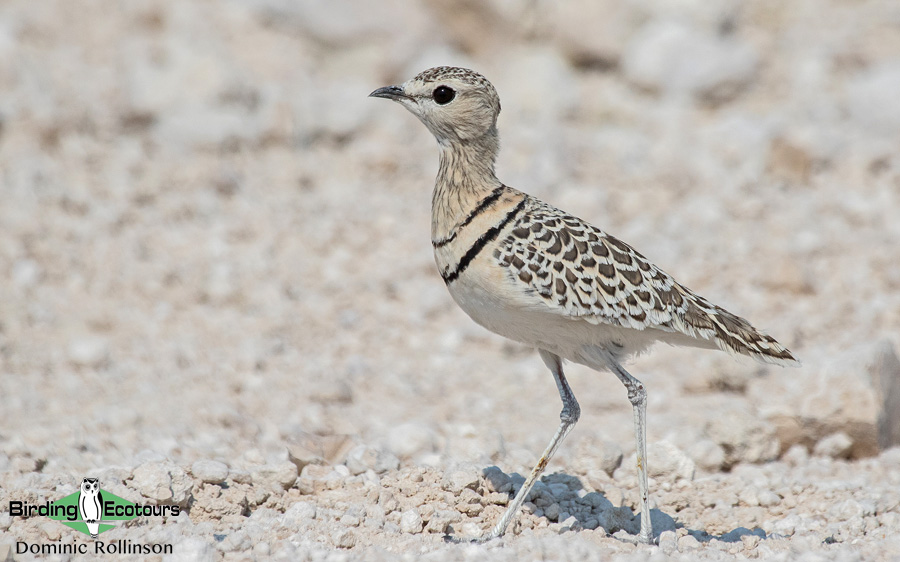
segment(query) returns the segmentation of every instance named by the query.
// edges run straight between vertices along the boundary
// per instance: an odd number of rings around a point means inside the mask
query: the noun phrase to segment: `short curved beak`
[[[404,92],[401,86],[393,85],[392,86],[388,86],[377,89],[370,94],[369,97],[376,97],[397,100],[401,98],[409,98]]]

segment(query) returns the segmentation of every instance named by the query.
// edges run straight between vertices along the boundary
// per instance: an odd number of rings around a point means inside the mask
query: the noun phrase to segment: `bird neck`
[[[465,220],[485,197],[502,185],[495,175],[494,164],[499,148],[499,138],[496,128],[492,127],[485,135],[472,139],[463,140],[455,139],[449,142],[439,142],[440,150],[440,163],[432,199],[432,240],[444,238]]]

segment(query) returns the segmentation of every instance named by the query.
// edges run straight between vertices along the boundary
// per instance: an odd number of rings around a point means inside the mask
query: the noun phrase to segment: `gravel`
[[[0,8],[0,413],[0,560],[38,558],[15,552],[19,541],[33,545],[93,544],[89,537],[54,520],[10,514],[10,500],[39,505],[77,492],[83,477],[98,477],[103,490],[137,504],[171,508],[166,515],[118,523],[99,540],[172,545],[164,560],[612,559],[888,559],[900,551],[900,220],[900,106],[895,101],[900,65],[894,2],[741,3],[737,2],[468,2],[300,3],[277,0],[211,3],[196,0],[123,3],[12,0]],[[621,237],[700,294],[751,320],[790,347],[805,364],[794,370],[739,364],[723,353],[658,347],[628,367],[647,387],[651,515],[660,543],[649,547],[630,544],[639,527],[631,408],[613,376],[569,365],[566,373],[581,405],[581,418],[503,538],[484,545],[449,543],[443,535],[476,537],[495,525],[556,429],[560,404],[551,378],[534,352],[491,335],[458,311],[436,274],[428,242],[430,191],[438,156],[430,134],[401,109],[365,96],[433,64],[466,64],[490,77],[502,97],[500,177]]]

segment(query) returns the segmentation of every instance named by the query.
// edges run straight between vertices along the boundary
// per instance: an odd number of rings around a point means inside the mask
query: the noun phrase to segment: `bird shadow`
[[[629,542],[633,542],[630,538],[622,535],[621,531],[636,537],[640,530],[641,516],[638,508],[634,511],[626,505],[616,506],[603,491],[580,492],[587,489],[580,478],[563,472],[557,472],[542,477],[526,497],[526,503],[531,502],[535,508],[532,513],[537,519],[544,518],[550,523],[561,523],[560,532],[602,528],[608,536]],[[751,535],[757,536],[762,540],[768,538],[764,530],[757,527],[749,528],[741,526],[721,534],[711,534],[704,530],[689,529],[687,533],[701,543],[708,543],[714,539],[728,543],[742,542],[744,536]],[[658,538],[662,532],[679,530],[685,527],[662,509],[655,508],[650,510],[654,534]],[[510,473],[509,477],[512,487],[509,493],[511,501],[526,479],[518,473]],[[555,502],[559,508],[550,507]],[[573,503],[579,507],[572,510]],[[489,469],[485,469],[486,478]]]

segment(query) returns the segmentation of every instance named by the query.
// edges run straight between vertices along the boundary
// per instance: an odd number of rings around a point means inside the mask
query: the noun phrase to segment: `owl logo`
[[[103,501],[98,478],[84,478],[81,485],[78,503],[82,520],[87,526],[92,538],[96,539],[98,537],[99,525],[102,518],[102,511]]]

